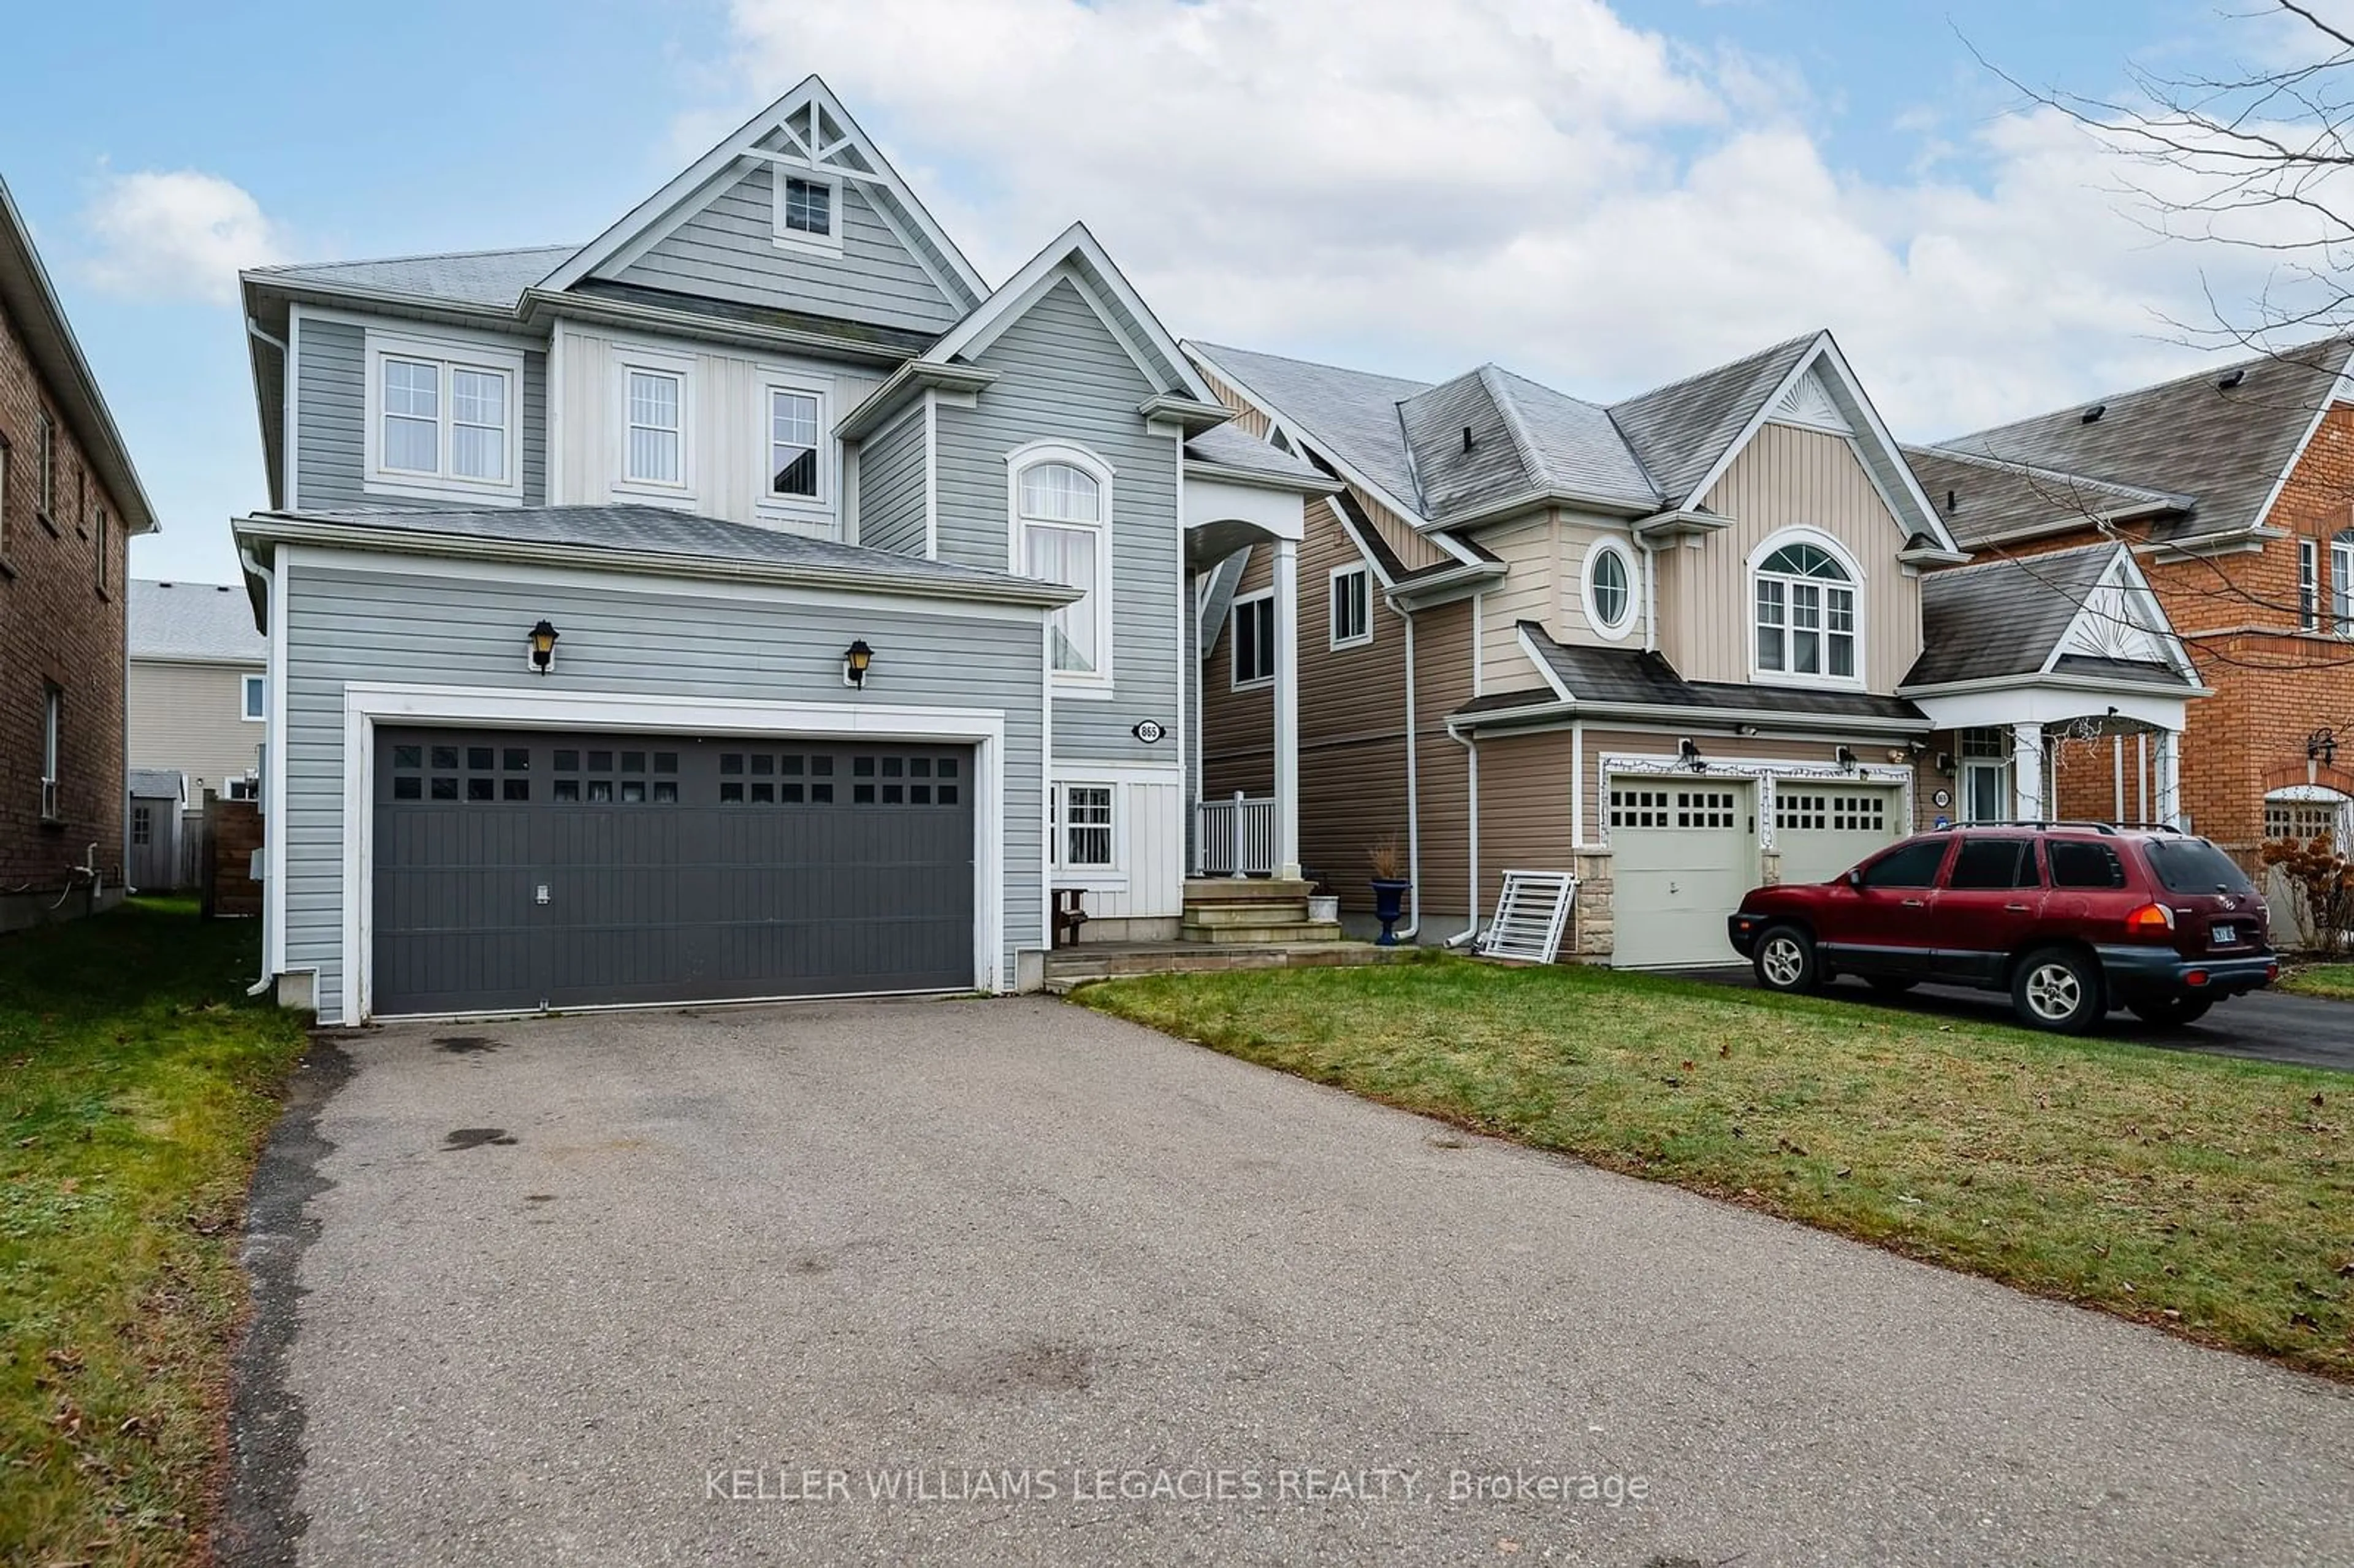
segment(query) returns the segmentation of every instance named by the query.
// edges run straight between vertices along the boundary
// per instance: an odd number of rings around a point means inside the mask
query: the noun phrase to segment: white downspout
[[[1466,930],[1445,944],[1449,948],[1469,946],[1478,935],[1480,884],[1479,846],[1479,779],[1476,741],[1458,732],[1454,719],[1449,718],[1445,727],[1447,736],[1466,747],[1468,758],[1468,798],[1469,918]]]
[[[1656,549],[1649,540],[1638,535],[1634,539],[1643,555],[1644,597],[1644,652],[1657,652],[1656,629],[1657,599],[1656,587]]]
[[[1409,924],[1394,933],[1401,941],[1412,941],[1419,934],[1421,882],[1420,872],[1418,804],[1418,743],[1415,625],[1414,616],[1391,599],[1390,607],[1403,620],[1405,639],[1405,713],[1406,741],[1405,753],[1408,823]]]

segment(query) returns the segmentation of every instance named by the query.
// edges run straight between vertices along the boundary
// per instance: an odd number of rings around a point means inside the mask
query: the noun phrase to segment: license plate
[[[2233,945],[2239,940],[2236,925],[2229,924],[2219,924],[2211,927],[2211,938],[2213,945],[2220,946]]]

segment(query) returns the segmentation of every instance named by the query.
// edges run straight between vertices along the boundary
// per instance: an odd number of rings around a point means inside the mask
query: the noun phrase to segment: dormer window
[[[1755,618],[1755,665],[1759,675],[1799,681],[1851,682],[1859,680],[1859,611],[1855,575],[1845,563],[1820,544],[1796,540],[1775,548],[1753,567]]]

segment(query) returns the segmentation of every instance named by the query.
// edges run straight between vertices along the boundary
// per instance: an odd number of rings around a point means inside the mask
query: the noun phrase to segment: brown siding
[[[1891,694],[1920,654],[1919,582],[1894,558],[1905,535],[1844,437],[1768,423],[1761,429],[1703,502],[1733,521],[1731,526],[1704,537],[1698,550],[1676,545],[1659,555],[1661,650],[1688,680],[1733,683],[1749,682],[1751,609],[1746,562],[1755,546],[1786,526],[1810,525],[1840,540],[1863,569],[1864,673],[1869,691]]]
[[[16,323],[0,309],[0,438],[9,444],[6,484],[0,497],[0,885],[30,893],[55,892],[92,846],[110,885],[122,881],[124,613],[125,547],[119,499],[105,491],[33,366]],[[58,821],[39,821],[46,688],[53,683],[64,693]],[[47,517],[37,514],[40,416],[45,409],[55,424],[55,504]],[[101,514],[106,567],[98,569]]]
[[[1466,747],[1447,736],[1445,719],[1473,696],[1474,645],[1471,604],[1464,600],[1419,612],[1416,619],[1416,742],[1421,850],[1421,907],[1428,914],[1462,916],[1468,913],[1469,864],[1469,758]]]
[[[1479,746],[1481,911],[1491,916],[1500,894],[1501,872],[1506,869],[1574,871],[1571,819],[1572,747],[1570,732],[1564,730],[1522,736],[1483,739]]]

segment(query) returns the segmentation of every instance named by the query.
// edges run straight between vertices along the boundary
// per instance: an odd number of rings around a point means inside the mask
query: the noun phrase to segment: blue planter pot
[[[1374,878],[1370,883],[1376,900],[1375,913],[1383,927],[1376,943],[1385,946],[1398,945],[1393,927],[1402,916],[1404,897],[1412,885],[1409,881],[1396,879]]]

